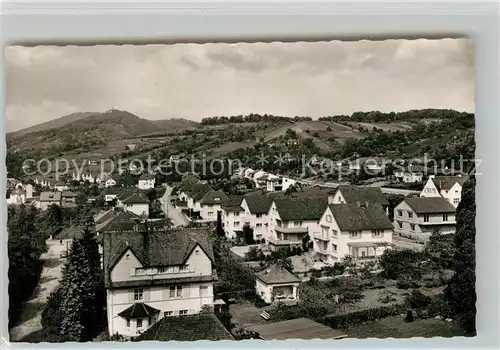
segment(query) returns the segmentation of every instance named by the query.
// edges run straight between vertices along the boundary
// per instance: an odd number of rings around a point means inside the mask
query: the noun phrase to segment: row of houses
[[[256,188],[264,188],[270,192],[281,191],[285,191],[291,186],[295,185],[297,182],[296,180],[291,178],[279,175],[275,175],[261,170],[255,170],[251,168],[240,168],[235,171],[234,175],[241,178],[248,179],[254,182]]]

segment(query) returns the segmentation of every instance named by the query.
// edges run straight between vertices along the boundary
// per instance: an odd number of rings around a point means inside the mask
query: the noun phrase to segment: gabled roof
[[[251,214],[260,214],[267,213],[272,202],[270,197],[267,196],[258,190],[257,192],[253,192],[248,194],[243,197],[248,207]]]
[[[444,213],[454,213],[456,210],[454,206],[448,202],[445,198],[441,197],[408,197],[403,200],[418,214]]]
[[[301,282],[301,279],[289,271],[283,268],[281,268],[273,264],[272,266],[255,274],[256,278],[267,284],[275,284],[290,283],[294,283]]]
[[[61,196],[62,193],[57,191],[53,192],[41,192],[40,195],[40,202],[51,201],[60,201],[62,197]]]
[[[341,231],[351,231],[374,230],[386,230],[393,229],[393,225],[389,219],[381,205],[377,203],[369,203],[367,207],[358,207],[357,205],[347,204],[330,204],[329,207]]]
[[[220,204],[224,203],[227,199],[227,195],[224,192],[220,191],[211,191],[207,193],[198,201],[202,204]],[[216,198],[220,198],[217,201]]]
[[[121,200],[123,204],[149,204],[150,202],[151,201],[142,194],[136,193],[126,198]]]
[[[243,198],[243,196],[228,196],[222,205],[222,208],[227,211],[243,211],[243,208],[240,206],[242,202]]]
[[[130,307],[117,314],[120,316],[126,318],[133,318],[131,319],[140,318],[145,318],[157,314],[161,311],[143,303],[134,303]]]
[[[130,249],[143,265],[145,267],[170,266],[182,265],[191,254],[196,246],[200,246],[210,259],[214,261],[213,251],[208,237],[209,233],[203,230],[189,229],[184,229],[180,230],[160,228],[146,230],[146,224],[136,225],[134,230],[126,232],[125,231],[107,232],[103,232],[103,247],[105,278],[106,284],[109,284],[109,275],[112,269],[126,251]]]
[[[190,193],[190,196],[195,202],[201,200],[208,192],[213,191],[212,187],[205,183],[199,183],[195,184]]]
[[[444,190],[448,191],[449,190],[457,183],[462,186],[464,186],[463,185],[467,179],[466,177],[454,176],[437,176],[433,178],[432,179],[432,180],[434,184],[439,191]]]
[[[282,221],[301,220],[319,220],[328,205],[328,199],[324,197],[318,197],[316,198],[276,198],[273,200],[275,204],[280,217]]]
[[[105,214],[105,218],[101,218],[101,220],[96,225],[96,231],[101,232],[112,232],[129,231],[133,231],[137,224],[140,217],[134,213],[127,210],[125,211],[113,211],[110,213]]]
[[[388,205],[389,203],[387,199],[379,187],[369,187],[347,186],[338,186],[337,190],[340,191],[345,200],[347,204],[357,204],[357,202],[363,202],[370,201],[368,202],[378,203],[382,205]]]
[[[164,317],[133,340],[134,341],[200,341],[207,340],[211,341],[226,340],[234,340],[233,336],[222,324],[214,314],[210,313],[199,313],[199,314],[180,316],[168,317]]]

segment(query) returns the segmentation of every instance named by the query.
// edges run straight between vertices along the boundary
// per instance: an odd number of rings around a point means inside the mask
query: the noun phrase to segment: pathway
[[[168,185],[165,193],[161,199],[163,210],[168,218],[172,220],[174,227],[183,226],[188,226],[189,222],[185,215],[177,208],[171,204],[171,195],[173,188]]]
[[[19,341],[29,334],[42,329],[41,322],[41,314],[45,303],[50,294],[57,288],[61,277],[62,267],[64,263],[60,256],[61,252],[67,248],[64,241],[62,246],[58,240],[53,240],[47,239],[48,251],[41,256],[44,261],[44,266],[40,277],[39,284],[36,288],[32,296],[26,303],[20,319],[21,323],[14,327],[10,331],[10,341],[13,342]]]

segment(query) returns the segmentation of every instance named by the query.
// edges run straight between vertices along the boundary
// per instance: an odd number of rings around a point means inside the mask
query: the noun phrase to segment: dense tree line
[[[281,116],[277,116],[266,114],[262,115],[258,114],[250,114],[248,115],[240,115],[228,117],[224,116],[203,118],[201,122],[202,125],[214,125],[232,123],[239,123],[262,122],[271,123],[286,122],[305,121],[309,121],[313,119],[309,117],[302,117],[296,116],[292,118],[288,117]]]
[[[75,341],[79,342],[90,341],[100,333],[105,322],[103,311],[105,304],[105,292],[97,242],[88,226],[84,231],[81,239],[73,239],[70,252],[63,271],[63,275],[58,289],[51,294],[42,313],[42,323],[44,335],[49,336],[56,341]]]
[[[476,285],[475,268],[476,264],[475,251],[475,238],[476,234],[475,219],[476,214],[475,191],[476,180],[473,175],[464,185],[462,192],[462,199],[457,209],[456,215],[457,219],[456,232],[454,236],[455,252],[453,258],[453,268],[455,273],[445,291],[445,297],[450,307],[454,313],[460,316],[461,323],[466,331],[473,335],[476,333]]]
[[[421,119],[454,119],[459,118],[474,119],[474,114],[447,109],[423,109],[419,110],[412,110],[401,112],[392,112],[386,113],[378,111],[360,112],[362,111],[355,112],[350,115],[339,115],[323,117],[319,118],[320,121],[332,121],[336,122],[343,121],[359,122],[380,123],[388,123],[402,121],[413,121]]]
[[[30,297],[34,290],[38,282],[41,272],[43,263],[39,257],[48,249],[45,242],[47,235],[44,231],[40,229],[40,223],[37,216],[39,212],[35,207],[21,205],[16,207],[12,206],[8,206],[8,249],[9,269],[8,273],[9,281],[9,327],[12,327],[16,321],[22,309],[22,303]]]

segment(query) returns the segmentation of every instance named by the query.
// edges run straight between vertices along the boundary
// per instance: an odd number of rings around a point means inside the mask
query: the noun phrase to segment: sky
[[[185,118],[197,121],[210,116],[227,116],[254,113],[288,116],[309,116],[313,118],[371,110],[387,112],[426,108],[447,108],[470,112],[474,112],[474,47],[471,39],[452,39],[430,40],[413,40],[359,41],[348,42],[244,43],[231,44],[221,43],[200,44],[97,46],[41,46],[31,47],[13,46],[5,48],[6,98],[6,126],[8,132],[17,130],[51,120],[75,112],[102,112],[111,108],[125,110],[147,119]]]

